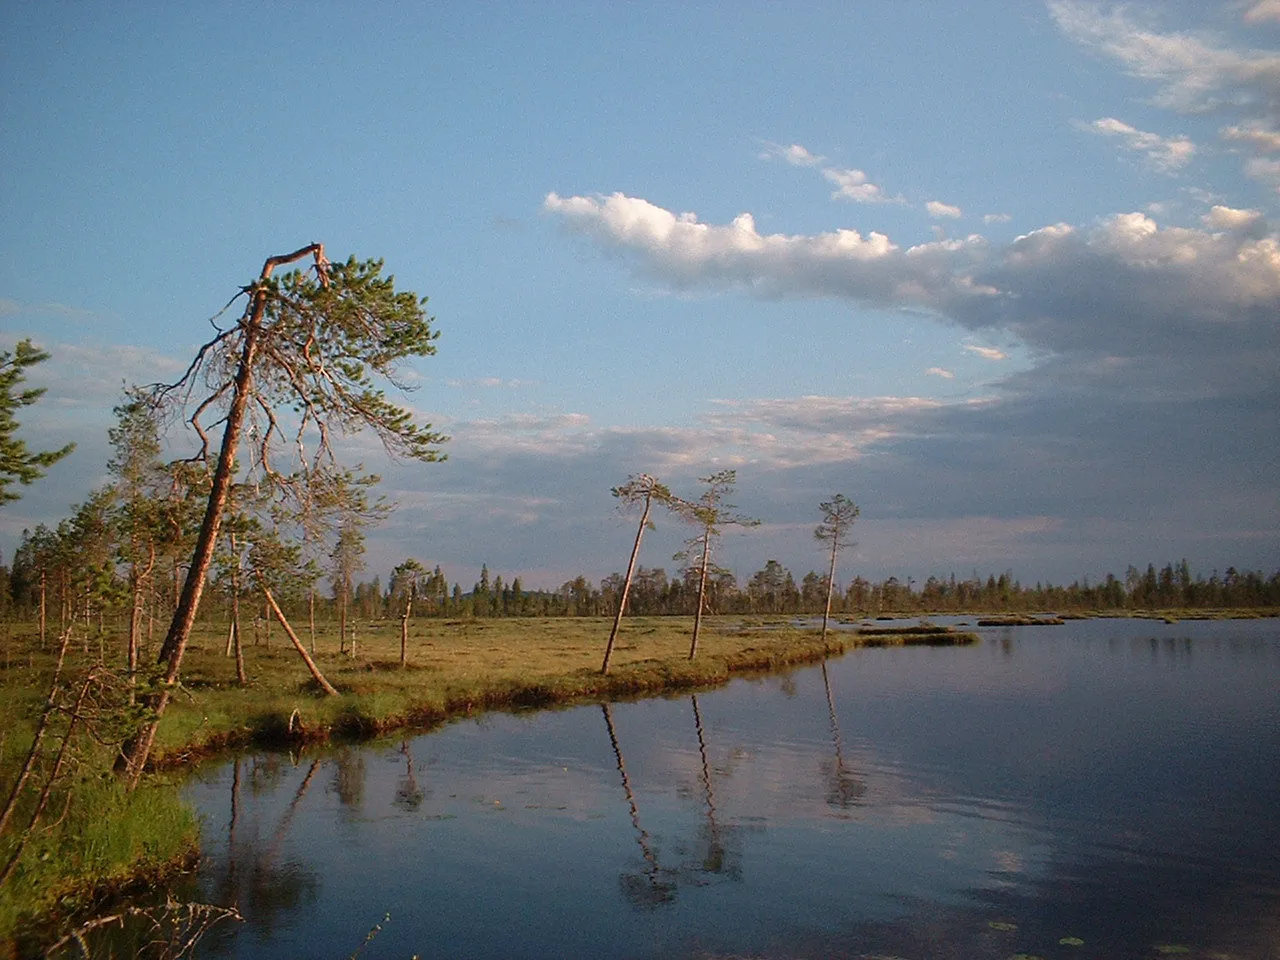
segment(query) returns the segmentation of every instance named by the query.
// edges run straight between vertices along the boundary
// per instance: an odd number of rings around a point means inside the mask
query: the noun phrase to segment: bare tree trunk
[[[411,591],[407,601],[406,608],[402,616],[401,627],[400,665],[403,669],[407,664],[408,623],[411,616],[413,603],[413,591],[411,587]]]
[[[339,615],[340,639],[340,654],[346,653],[347,625],[347,609],[346,584],[340,585],[340,596],[338,597]]]
[[[634,571],[643,535],[651,509],[652,495],[646,495],[644,509],[641,517],[629,562],[620,599],[604,656],[601,672],[604,676],[609,673],[610,661],[628,598]]]
[[[696,654],[705,601],[705,592],[707,572],[709,564],[711,533],[708,528],[704,533],[703,551],[700,566],[700,572],[697,602],[697,607],[689,657],[690,661],[694,659]]]
[[[822,641],[825,645],[827,633],[834,587],[834,577],[838,548],[838,538],[833,537],[828,577],[828,585],[822,627]]]
[[[316,652],[315,608],[315,590],[314,585],[308,590],[308,619],[310,647],[311,654],[314,656]]]
[[[332,696],[339,696],[338,692],[325,678],[294,631],[266,585],[260,582],[260,586],[267,604],[280,623],[309,670],[313,678],[325,693]]]
[[[39,632],[41,649],[43,650],[46,644],[46,574],[43,567],[40,572],[39,585]]]
[[[238,619],[233,621],[234,639],[234,653],[236,670],[237,682],[239,686],[243,687],[247,686],[247,678],[245,667],[242,643]]]

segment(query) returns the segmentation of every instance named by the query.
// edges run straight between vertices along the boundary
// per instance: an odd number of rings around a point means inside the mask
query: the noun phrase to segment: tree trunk
[[[66,654],[70,641],[70,631],[66,631],[62,637],[48,696],[22,770],[12,787],[4,809],[0,814],[0,834],[1,836],[16,807],[17,801],[22,789],[30,776],[40,752],[41,744],[51,718],[57,707],[61,676]]]
[[[53,767],[48,776],[36,806],[31,815],[28,825],[15,846],[9,859],[0,875],[0,886],[7,882],[35,828],[45,808],[62,769],[75,727],[80,719],[80,711],[87,696],[95,681],[94,675],[90,674],[83,683],[69,717],[68,726],[58,750]]]
[[[834,583],[834,576],[838,547],[838,538],[833,536],[828,578],[828,585],[822,627],[822,641],[825,645],[832,602]]]
[[[40,646],[42,650],[46,647],[46,574],[43,567],[40,572],[39,583],[39,626]]]
[[[292,628],[270,591],[264,583],[260,583],[266,603],[285,631],[297,651],[305,663],[313,678],[325,693],[331,696],[339,696],[338,692],[325,678]]]
[[[311,654],[314,656],[316,652],[315,608],[315,590],[313,585],[308,592],[308,618],[310,649]]]
[[[620,599],[604,656],[601,672],[604,676],[609,673],[610,661],[628,598],[635,566],[643,535],[651,509],[652,495],[646,495],[644,509],[641,517],[629,562]]]
[[[711,531],[708,527],[704,532],[703,554],[701,559],[699,583],[695,620],[689,656],[690,661],[695,659],[704,607],[706,579],[709,562],[710,552]]]
[[[406,608],[402,616],[401,629],[400,660],[400,667],[405,667],[407,663],[408,624],[411,616],[414,597],[414,592],[412,587],[407,601]]]
[[[338,599],[339,615],[340,641],[340,654],[346,653],[347,625],[347,608],[346,585],[345,582],[340,585],[340,595]]]
[[[234,471],[234,463],[247,407],[253,390],[253,370],[267,297],[265,288],[255,287],[248,317],[243,325],[244,339],[217,464],[212,480],[205,513],[172,622],[159,654],[159,662],[168,664],[162,691],[150,699],[154,717],[124,749],[124,768],[130,788],[136,787],[153,744],[158,725],[178,679],[182,660],[191,634],[213,554]],[[269,258],[264,265],[260,279],[265,281],[277,266],[297,260],[310,253],[322,258],[321,245],[314,244],[288,255]]]

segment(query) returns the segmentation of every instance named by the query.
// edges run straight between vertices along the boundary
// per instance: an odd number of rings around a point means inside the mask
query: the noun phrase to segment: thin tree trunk
[[[0,887],[8,880],[45,808],[52,791],[60,774],[75,727],[80,718],[80,711],[84,701],[95,680],[92,674],[84,681],[69,718],[69,724],[44,787],[26,828],[16,844],[9,860],[0,874]]]
[[[405,667],[407,663],[408,625],[412,610],[413,602],[413,591],[411,590],[403,616],[402,614],[401,631],[400,658],[400,667]]]
[[[310,649],[312,655],[314,656],[316,652],[315,606],[315,590],[313,585],[308,592],[308,618]]]
[[[266,585],[260,582],[264,597],[268,606],[280,623],[297,651],[305,663],[313,678],[325,693],[332,696],[339,696],[338,692],[325,678],[294,631]]]
[[[346,653],[347,625],[347,602],[346,593],[347,587],[344,581],[340,588],[341,593],[338,599],[339,613],[340,641],[340,654]]]
[[[70,631],[66,631],[62,637],[48,696],[23,767],[11,790],[4,809],[0,816],[0,835],[2,835],[15,809],[18,798],[30,775],[39,756],[42,740],[48,728],[49,722],[57,706],[57,696],[66,653],[70,642]]]
[[[828,578],[828,585],[822,627],[822,641],[825,645],[832,602],[834,583],[834,576],[838,547],[838,539],[833,536]]]
[[[704,533],[704,547],[701,561],[697,605],[695,620],[689,656],[690,661],[695,659],[704,607],[706,577],[709,563],[711,534],[709,527]]]
[[[609,672],[611,657],[624,613],[628,598],[639,550],[650,512],[653,495],[649,494],[645,498],[644,510],[641,517],[629,562],[620,599],[604,656],[601,673],[606,676]]]
[[[244,687],[248,685],[245,667],[243,649],[238,619],[233,621],[234,639],[234,651],[237,681],[239,686]]]
[[[43,650],[46,644],[46,574],[43,567],[40,572],[39,585],[39,632],[41,649]]]

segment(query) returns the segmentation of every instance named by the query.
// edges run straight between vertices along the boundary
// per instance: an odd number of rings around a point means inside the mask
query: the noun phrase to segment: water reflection
[[[416,811],[422,804],[428,795],[427,791],[418,784],[414,769],[414,758],[410,739],[403,739],[400,750],[405,759],[405,773],[396,786],[395,803],[399,808],[408,812]]]
[[[827,780],[826,803],[839,811],[847,811],[859,803],[866,792],[866,784],[845,763],[838,716],[832,691],[826,660],[820,665],[827,706],[834,752],[833,761],[823,765]]]
[[[1274,622],[1254,625],[1113,623],[1002,629],[976,648],[872,649],[793,673],[683,697],[515,715],[498,715],[376,745],[340,748],[299,762],[282,754],[238,759],[192,785],[192,796],[209,815],[201,898],[240,905],[249,923],[203,944],[207,956],[347,955],[386,912],[393,917],[366,952],[370,957],[719,956],[1077,957],[1154,956],[1160,946],[1247,959],[1280,955],[1280,736],[1280,639]]]
[[[230,815],[227,822],[225,856],[211,862],[204,872],[207,893],[200,895],[209,902],[238,908],[257,940],[268,940],[284,916],[317,898],[320,884],[318,876],[304,864],[294,860],[279,863],[280,850],[288,835],[298,809],[321,765],[320,759],[313,760],[267,840],[263,842],[262,819],[254,818],[247,824],[242,823],[243,789],[245,758],[236,757],[232,764],[232,782],[230,792]],[[289,768],[283,755],[255,756],[249,763],[250,794],[267,797],[285,778]],[[233,939],[238,933],[219,927],[212,936],[214,942]]]
[[[601,708],[629,810],[631,822],[645,867],[639,872],[624,872],[620,877],[621,890],[633,905],[641,907],[653,907],[672,902],[676,898],[677,885],[660,866],[651,837],[641,824],[638,804],[627,773],[624,756],[617,735],[610,704],[602,703]]]

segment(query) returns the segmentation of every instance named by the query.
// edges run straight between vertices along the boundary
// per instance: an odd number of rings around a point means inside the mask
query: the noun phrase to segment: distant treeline
[[[931,577],[922,582],[891,577],[876,583],[859,576],[846,583],[837,579],[833,612],[853,616],[942,613],[1280,607],[1280,570],[1270,575],[1228,567],[1222,574],[1193,575],[1186,560],[1161,567],[1129,567],[1122,579],[1109,573],[1096,582],[1076,581],[1066,586],[1043,583],[1024,585],[1010,574]],[[615,572],[596,583],[581,575],[553,590],[526,590],[519,575],[508,581],[483,567],[479,581],[466,591],[438,566],[414,582],[413,617],[613,616],[622,592],[623,574]],[[37,552],[28,538],[18,550],[11,565],[0,565],[0,618],[37,617],[42,606],[53,624],[77,617],[92,623],[125,614],[130,591],[124,578],[109,561],[86,564],[83,559],[37,563]],[[709,612],[721,614],[821,614],[826,596],[826,577],[812,570],[799,579],[772,559],[742,585],[731,572],[720,570],[708,581]],[[693,615],[697,599],[697,569],[674,572],[639,566],[628,597],[629,615]],[[399,616],[405,607],[405,587],[393,573],[384,587],[380,577],[354,584],[347,603],[351,616],[366,620]],[[328,620],[337,615],[338,599],[332,590],[323,595],[286,589],[282,605],[305,619],[312,601],[316,617]],[[228,576],[213,578],[202,618],[223,620],[232,598]],[[178,572],[170,579],[161,578],[148,603],[148,614],[162,619],[171,610]],[[248,610],[253,611],[253,589],[246,585],[241,594]]]
[[[1054,610],[1209,608],[1242,608],[1280,606],[1280,570],[1268,576],[1256,571],[1239,572],[1233,567],[1206,578],[1192,575],[1185,560],[1159,569],[1149,564],[1144,572],[1130,565],[1123,580],[1109,574],[1096,583],[1076,581],[1067,586],[1039,583],[1024,586],[1008,573],[966,579],[930,577],[922,583],[890,577],[877,583],[858,576],[846,584],[838,579],[833,611],[853,615]],[[595,584],[582,575],[553,591],[527,591],[517,575],[508,585],[501,576],[490,579],[487,567],[468,593],[457,583],[450,588],[439,566],[432,573],[426,593],[419,593],[423,616],[613,616],[623,587],[623,574],[614,573]],[[827,577],[811,570],[797,582],[791,571],[772,559],[742,585],[731,572],[720,570],[709,583],[710,612],[724,614],[821,614],[826,599]],[[632,615],[693,615],[697,598],[696,569],[668,574],[665,569],[640,567],[633,578],[627,612]],[[377,580],[357,587],[357,602],[364,616],[376,615],[379,608],[391,613],[396,603],[391,591],[381,592]]]

